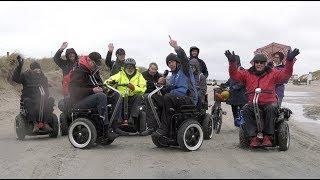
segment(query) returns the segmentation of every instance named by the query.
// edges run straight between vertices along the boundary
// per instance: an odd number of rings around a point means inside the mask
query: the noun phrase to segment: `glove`
[[[294,58],[299,54],[300,54],[299,49],[295,48],[292,52],[289,48],[287,56],[287,60],[292,61],[293,61]]]
[[[134,85],[130,83],[129,83],[127,87],[132,91],[136,90],[135,89]]]
[[[22,59],[20,55],[18,55],[17,58],[17,60],[19,64],[19,66],[22,66],[24,62],[23,57]]]
[[[228,59],[229,62],[232,62],[236,60],[237,58],[235,54],[234,55],[234,51],[233,50],[232,55],[228,49],[226,52],[225,50],[225,55]],[[240,61],[240,56],[239,59]]]

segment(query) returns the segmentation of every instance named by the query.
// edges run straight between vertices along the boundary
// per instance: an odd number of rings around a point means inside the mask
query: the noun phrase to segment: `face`
[[[157,73],[158,69],[156,66],[152,65],[153,66],[150,66],[149,70],[149,74],[153,76],[154,75]]]
[[[121,55],[118,54],[116,55],[117,57],[120,61],[124,61],[125,59],[125,54],[121,54]]]
[[[35,73],[40,74],[41,73],[41,69],[38,68],[31,70]]]
[[[266,62],[261,62],[258,61],[254,62],[255,67],[257,71],[263,71],[266,66]]]
[[[69,60],[74,61],[75,61],[76,57],[76,54],[72,53],[68,54],[68,56]]]
[[[91,71],[92,70],[96,68],[97,68],[97,66],[95,62],[89,58],[90,60],[88,63],[90,67]]]
[[[175,71],[177,67],[177,62],[173,60],[169,60],[168,63],[168,67],[172,70],[170,71]]]
[[[277,65],[281,64],[281,62],[280,58],[278,54],[277,54],[275,55],[274,56],[273,62],[276,66]]]
[[[191,55],[194,57],[198,56],[198,50],[195,49],[191,51]]]
[[[127,67],[126,65],[125,72],[129,75],[130,75],[134,74],[135,70],[135,67],[130,65],[128,65]]]

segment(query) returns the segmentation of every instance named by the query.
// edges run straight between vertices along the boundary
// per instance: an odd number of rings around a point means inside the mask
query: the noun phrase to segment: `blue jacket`
[[[198,100],[198,94],[196,89],[195,80],[189,62],[189,60],[184,51],[182,48],[178,48],[180,49],[176,50],[177,55],[181,62],[178,66],[176,71],[171,73],[173,74],[172,75],[169,81],[169,86],[167,87],[167,91],[169,91],[171,95],[184,96],[190,96],[194,104],[196,105]]]

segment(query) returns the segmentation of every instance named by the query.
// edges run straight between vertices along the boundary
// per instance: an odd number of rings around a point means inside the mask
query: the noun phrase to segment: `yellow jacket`
[[[118,90],[119,90],[122,96],[126,96],[125,95],[127,88],[128,88],[129,92],[129,96],[133,96],[139,94],[144,94],[144,93],[146,90],[146,81],[141,73],[136,68],[136,74],[129,80],[126,73],[125,72],[125,71],[122,67],[122,70],[116,74],[104,81],[104,84],[109,84],[106,82],[114,81],[118,84],[127,84],[131,83],[135,87],[134,91],[131,90],[126,86],[119,86],[115,85],[114,87]]]

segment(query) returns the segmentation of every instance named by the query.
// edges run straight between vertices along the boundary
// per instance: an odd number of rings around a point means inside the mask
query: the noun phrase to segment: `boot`
[[[38,124],[36,123],[34,123],[33,133],[37,133],[39,131]]]
[[[48,131],[53,131],[53,130],[50,126],[49,124],[45,123],[44,124],[44,128]]]
[[[250,147],[256,147],[260,146],[260,139],[259,138],[255,136],[255,137],[252,138],[250,142]]]
[[[263,146],[268,147],[272,146],[271,140],[270,136],[266,135],[263,137],[262,147]]]

